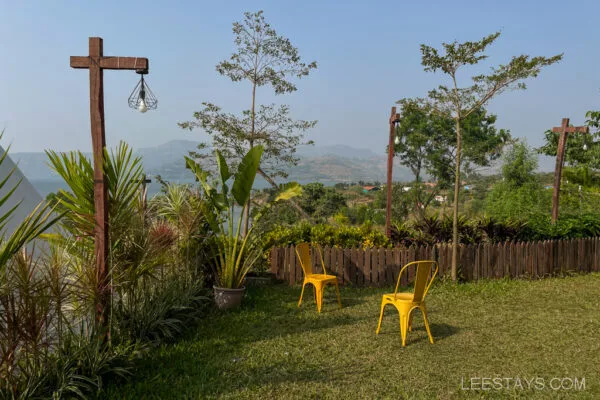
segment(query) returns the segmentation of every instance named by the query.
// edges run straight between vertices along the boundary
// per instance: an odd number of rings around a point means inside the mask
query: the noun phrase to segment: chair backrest
[[[305,276],[311,275],[313,274],[311,262],[310,251],[310,243],[300,243],[296,245],[295,250],[299,261],[304,272]]]
[[[315,244],[315,248],[316,247],[319,254],[320,259],[322,268],[323,270],[323,274],[327,275],[326,265],[325,264],[323,256],[323,252],[321,247],[319,244]]]
[[[422,301],[425,297],[438,271],[438,265],[436,261],[428,260],[424,260],[422,261],[416,261],[406,264],[399,273],[395,291],[394,293],[397,293],[400,284],[402,273],[410,266],[416,265],[416,271],[414,283],[413,301],[418,302]],[[430,273],[435,265],[435,270],[433,274]]]

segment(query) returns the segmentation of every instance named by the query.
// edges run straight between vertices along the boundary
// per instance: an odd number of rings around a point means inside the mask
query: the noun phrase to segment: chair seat
[[[306,280],[325,281],[336,281],[337,277],[335,275],[321,274],[311,274],[306,277]]]
[[[384,299],[385,300],[393,302],[393,301],[408,302],[413,302],[414,298],[414,294],[412,293],[393,293],[389,294],[385,294],[383,295]]]

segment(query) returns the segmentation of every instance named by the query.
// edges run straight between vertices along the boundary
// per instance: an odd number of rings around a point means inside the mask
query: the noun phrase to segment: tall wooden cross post
[[[392,193],[393,189],[392,184],[393,160],[394,156],[395,134],[395,126],[400,120],[400,115],[396,113],[396,107],[392,107],[389,122],[389,137],[388,152],[387,175],[387,197],[385,230],[387,238],[391,238],[391,220],[392,198]]]
[[[559,203],[559,199],[561,180],[562,169],[564,162],[565,151],[568,134],[577,133],[588,133],[589,128],[587,126],[571,127],[569,125],[569,118],[563,118],[561,126],[552,128],[552,132],[556,132],[560,133],[557,148],[557,153],[555,170],[553,194],[552,205],[552,221],[553,225],[558,219]]]
[[[151,183],[152,181],[144,174],[141,181],[142,186],[142,190],[141,194],[142,198],[142,206],[144,211],[146,211],[147,207],[147,184]]]
[[[90,91],[90,109],[92,144],[93,148],[95,224],[94,234],[95,238],[95,248],[97,283],[96,319],[100,326],[104,328],[108,327],[108,321],[111,289],[110,285],[108,259],[109,248],[108,215],[108,193],[106,179],[103,168],[104,162],[105,134],[103,73],[104,69],[123,70],[148,71],[149,63],[147,58],[133,57],[104,57],[103,52],[103,39],[99,37],[89,37],[89,56],[70,56],[70,67],[78,69],[89,69]],[[107,329],[106,334],[110,335]]]

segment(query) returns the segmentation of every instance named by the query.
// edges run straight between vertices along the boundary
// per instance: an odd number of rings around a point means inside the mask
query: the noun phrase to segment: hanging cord
[[[141,74],[140,91],[140,98],[145,101],[145,89],[144,74]]]

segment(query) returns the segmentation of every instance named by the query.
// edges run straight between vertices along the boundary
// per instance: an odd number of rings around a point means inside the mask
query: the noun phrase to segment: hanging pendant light
[[[137,73],[141,75],[141,79],[135,87],[129,97],[128,102],[130,107],[137,110],[142,113],[144,113],[149,110],[156,110],[158,101],[152,92],[144,79],[144,75],[148,72],[144,70],[137,71]]]

